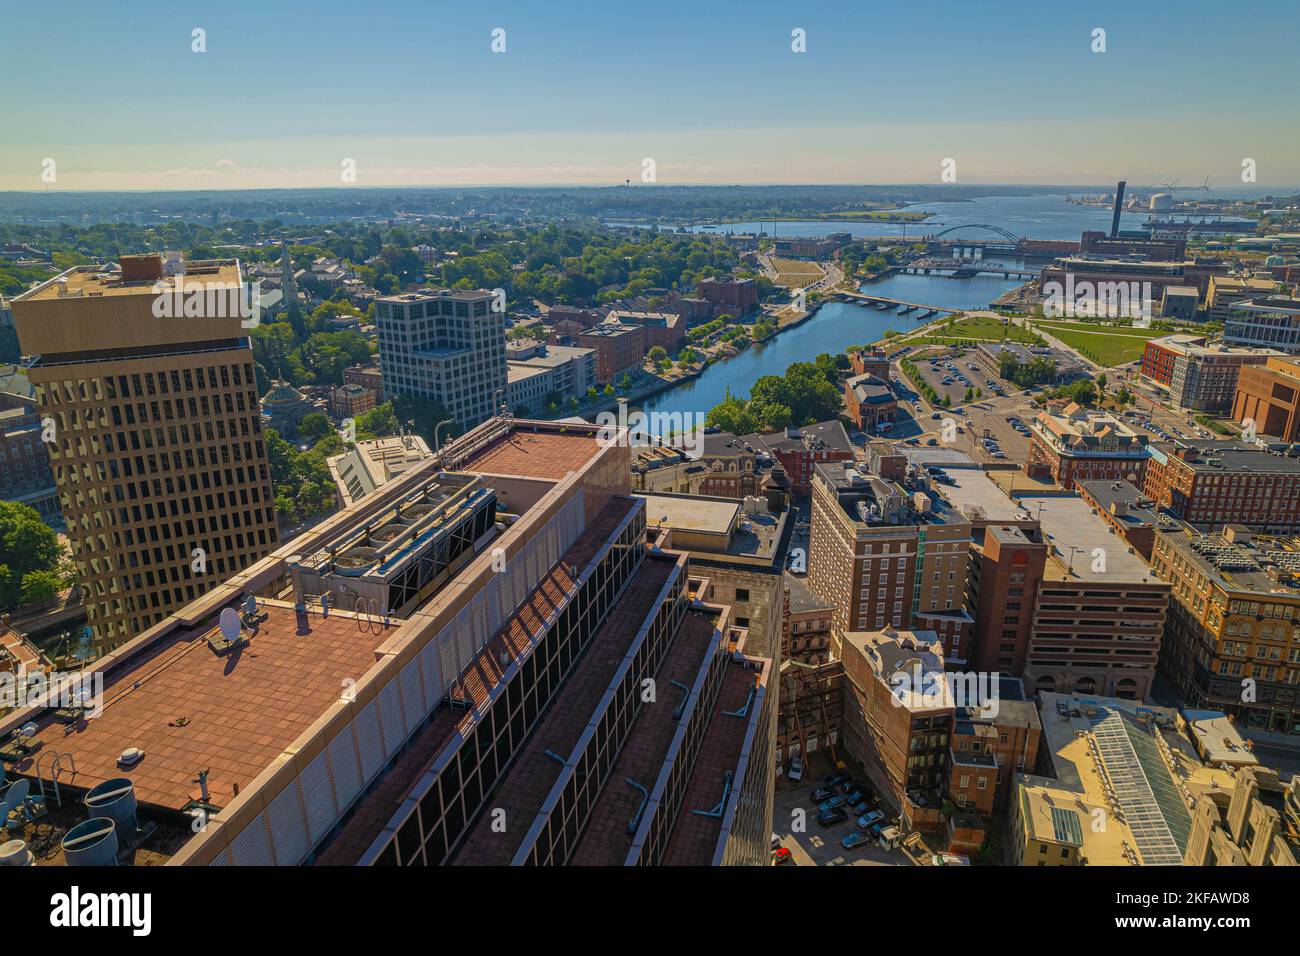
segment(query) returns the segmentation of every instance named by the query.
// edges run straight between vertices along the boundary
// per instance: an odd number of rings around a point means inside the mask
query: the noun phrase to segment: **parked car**
[[[870,842],[870,838],[867,834],[857,831],[849,834],[842,838],[841,843],[842,847],[846,850],[853,850],[862,847]]]
[[[837,808],[823,811],[818,814],[817,821],[822,827],[829,827],[843,822],[848,819],[847,815],[844,810]]]
[[[812,793],[812,799],[819,804],[829,799],[837,793],[836,789],[832,786],[826,786],[815,789]]]
[[[826,811],[839,808],[845,803],[844,796],[837,795],[822,802],[817,806],[820,811]]]
[[[851,779],[851,775],[845,771],[838,771],[826,778],[824,782],[825,786],[830,787],[838,787],[846,783]]]
[[[787,775],[788,779],[796,782],[800,781],[803,775],[803,762],[800,754],[792,757]]]
[[[873,810],[858,817],[856,822],[859,829],[866,829],[878,822],[884,820],[884,814],[878,810]]]
[[[779,847],[772,850],[771,855],[771,861],[773,866],[790,865],[794,865],[795,861],[790,850],[784,847]]]

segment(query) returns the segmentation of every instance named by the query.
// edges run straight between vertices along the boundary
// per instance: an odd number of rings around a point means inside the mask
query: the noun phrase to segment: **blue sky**
[[[56,160],[56,188],[223,188],[339,185],[342,160],[355,159],[358,184],[605,183],[639,178],[643,158],[654,158],[658,182],[936,182],[943,158],[956,159],[958,182],[1103,183],[1181,180],[1239,185],[1242,158],[1256,159],[1260,185],[1300,184],[1294,53],[1300,33],[1293,5],[1281,0],[1232,4],[885,2],[496,2],[347,2],[96,3],[55,1],[7,6],[0,38],[0,189],[39,189],[42,159]],[[791,52],[791,30],[806,30],[807,53]],[[491,30],[505,29],[506,53],[491,52]],[[1106,53],[1092,53],[1092,30],[1106,30]],[[207,53],[191,52],[195,28],[206,30]]]

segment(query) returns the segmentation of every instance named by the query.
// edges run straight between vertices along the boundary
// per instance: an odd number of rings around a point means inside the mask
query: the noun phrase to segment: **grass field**
[[[770,261],[779,274],[775,284],[793,288],[801,288],[811,284],[823,276],[823,270],[817,263],[773,257]]]
[[[916,340],[932,344],[946,344],[953,345],[1008,341],[1030,344],[1042,344],[1042,340],[1031,331],[1015,325],[1003,324],[993,316],[966,316],[949,325],[939,322],[932,324],[933,330]]]
[[[1162,333],[1146,329],[1136,329],[1125,326],[1107,326],[1095,323],[1040,322],[1034,324],[1098,364],[1108,367],[1112,367],[1134,361],[1141,358],[1146,342]]]

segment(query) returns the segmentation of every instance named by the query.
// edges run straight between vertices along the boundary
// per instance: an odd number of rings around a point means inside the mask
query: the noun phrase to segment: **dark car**
[[[824,827],[829,827],[843,822],[848,819],[847,815],[844,810],[837,808],[832,809],[820,812],[817,818],[817,822]]]
[[[827,787],[837,787],[851,779],[851,775],[845,771],[839,771],[827,777],[824,782]]]
[[[828,786],[815,789],[812,794],[813,801],[817,803],[821,803],[836,795],[837,791],[834,787]]]
[[[861,790],[854,788],[855,789],[850,789],[845,798],[847,803],[852,804],[856,804],[865,799],[865,795]]]

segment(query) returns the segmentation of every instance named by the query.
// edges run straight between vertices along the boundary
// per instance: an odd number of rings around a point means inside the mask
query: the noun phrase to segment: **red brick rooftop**
[[[611,500],[498,633],[484,645],[452,692],[463,699],[473,699],[476,708],[486,702],[507,668],[501,665],[501,652],[508,652],[511,660],[520,660],[532,651],[533,636],[543,621],[562,603],[563,595],[576,585],[576,578],[631,511],[639,504],[639,499],[618,497]],[[346,825],[319,856],[317,865],[354,865],[391,822],[393,815],[458,733],[463,740],[477,723],[473,710],[453,711],[442,705],[429,723],[409,741],[405,753],[374,789],[359,802]]]
[[[457,465],[457,470],[466,472],[511,475],[556,480],[564,478],[568,473],[581,470],[596,454],[601,446],[594,435],[577,432],[529,431],[521,426],[488,445]]]
[[[494,832],[492,815],[483,814],[455,858],[457,865],[509,865],[564,767],[546,753],[547,749],[567,760],[587,726],[642,625],[656,607],[658,597],[676,564],[665,557],[645,559],[566,680],[494,794],[492,808],[505,810],[506,832]]]
[[[175,632],[105,679],[102,715],[82,722],[72,730],[47,715],[38,723],[41,748],[15,768],[19,774],[32,774],[34,758],[49,750],[72,755],[77,772],[61,776],[62,786],[88,789],[108,779],[126,776],[134,781],[139,802],[176,810],[201,795],[195,780],[200,769],[209,768],[208,785],[211,803],[222,807],[233,801],[235,786],[246,787],[343,693],[345,677],[357,680],[376,662],[375,649],[386,639],[377,621],[364,631],[355,618],[335,613],[324,619],[319,613],[299,614],[290,606],[260,601],[259,610],[269,614],[247,646],[219,658],[205,641],[219,630],[215,623]],[[131,746],[142,749],[146,756],[132,767],[118,766],[118,755]]]

